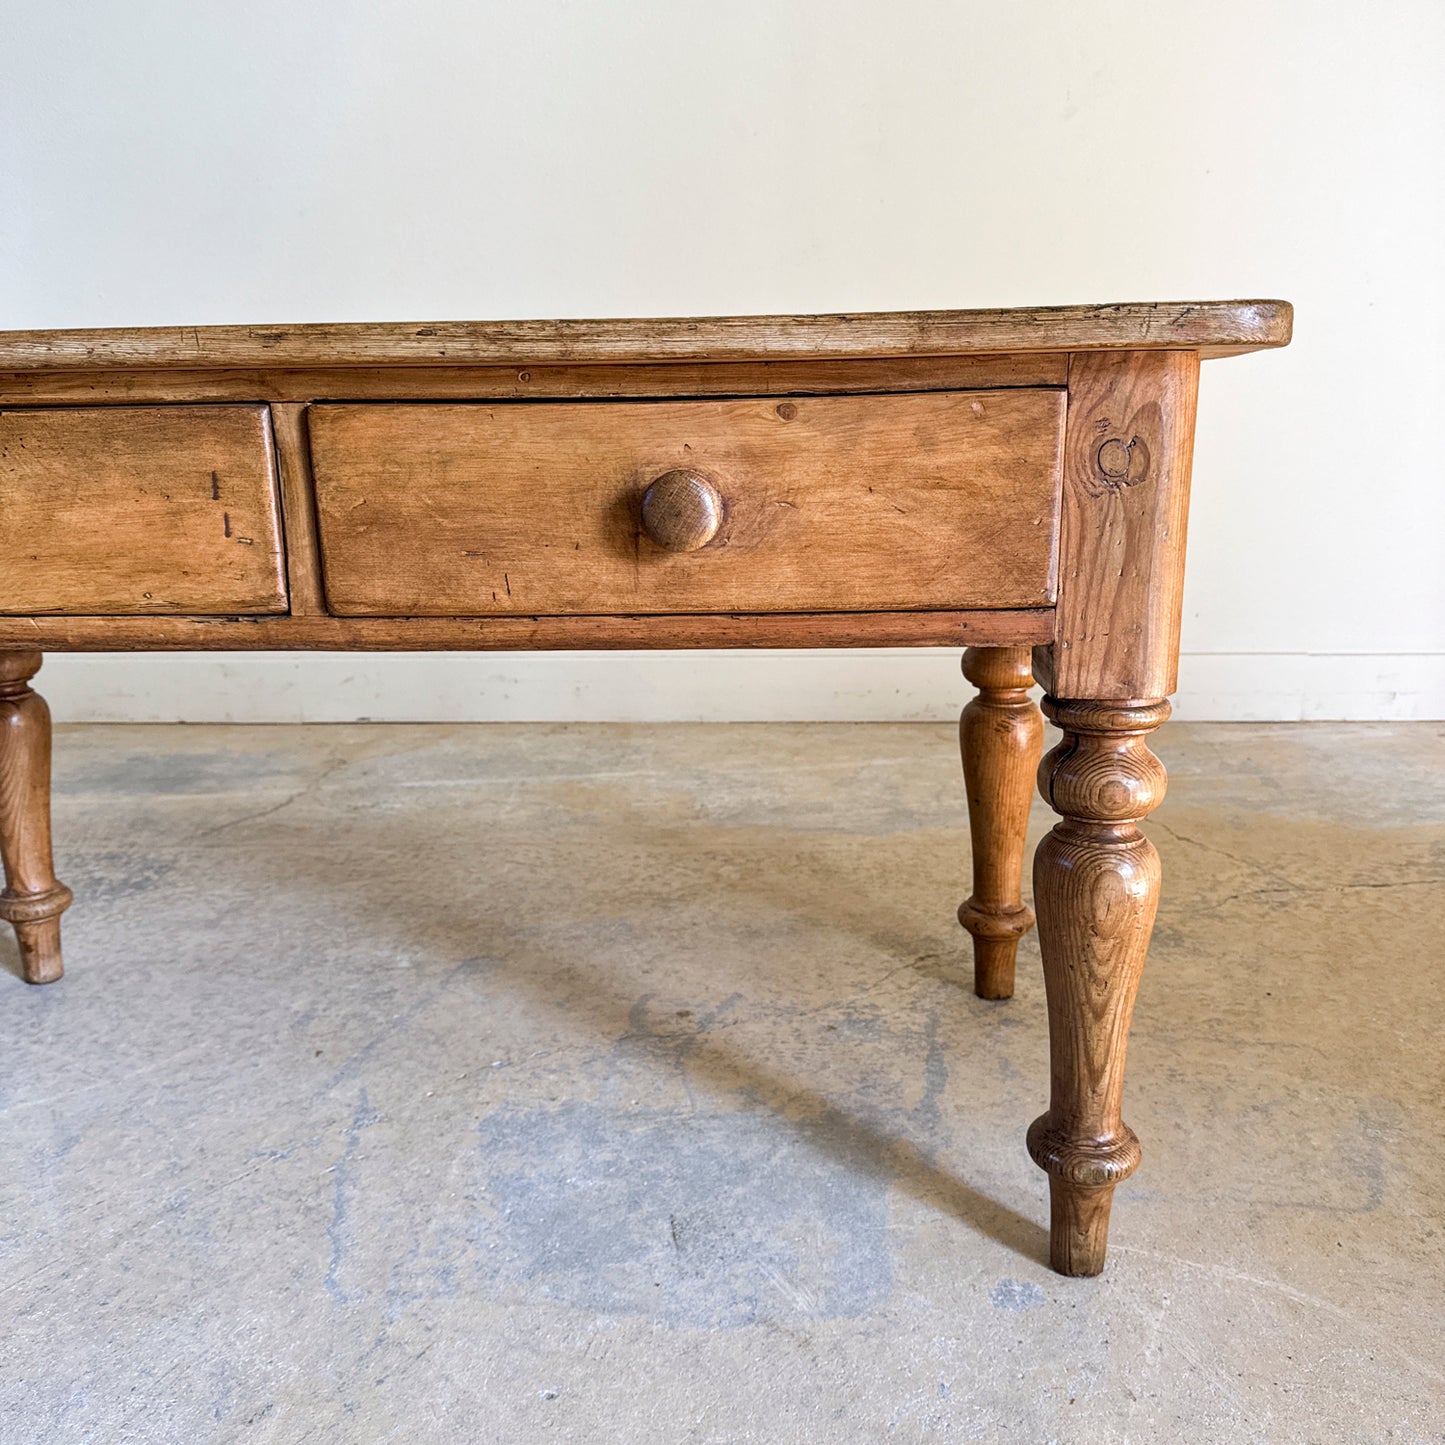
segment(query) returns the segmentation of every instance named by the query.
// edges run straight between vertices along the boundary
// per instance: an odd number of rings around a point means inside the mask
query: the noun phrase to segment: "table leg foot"
[[[1106,1253],[1109,1219],[1114,1190],[1113,1185],[1099,1186],[1079,1185],[1052,1177],[1049,1182],[1051,1211],[1050,1234],[1050,1265],[1059,1274],[1075,1277],[1091,1277],[1102,1273]]]
[[[71,891],[56,879],[53,868],[50,829],[50,778],[51,728],[49,711],[43,699],[28,686],[41,664],[41,654],[35,651],[0,652],[0,850],[6,885],[0,896],[0,917],[15,926],[24,980],[37,984],[55,981],[63,972],[60,938],[60,916],[72,901]]]
[[[1013,993],[1018,940],[1034,926],[1034,913],[1022,902],[1021,885],[1024,848],[1034,776],[1042,748],[1042,719],[1027,690],[1032,686],[1029,648],[967,648],[963,660],[963,675],[978,688],[978,695],[963,708],[959,731],[972,843],[973,892],[957,911],[960,923],[973,937],[975,993],[983,999],[1008,999]]]
[[[1169,714],[1167,701],[1126,703],[1045,700],[1044,711],[1063,731],[1063,739],[1043,760],[1039,770],[1040,792],[1062,818],[1035,851],[1034,884],[1049,1017],[1051,1064],[1051,1107],[1028,1130],[1031,1157],[1051,1176],[1051,1265],[1064,1274],[1093,1275],[1103,1270],[1112,1190],[1139,1165],[1140,1144],[1120,1116],[1127,1036],[1158,902],[1160,875],[1159,855],[1137,825],[1164,797],[1166,773],[1144,740]]]

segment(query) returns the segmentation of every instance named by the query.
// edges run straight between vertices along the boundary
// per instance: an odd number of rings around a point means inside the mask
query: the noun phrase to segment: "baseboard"
[[[615,721],[928,721],[953,719],[970,690],[959,674],[958,653],[945,649],[655,653],[340,654],[336,653],[101,654],[49,656],[39,682],[58,722]],[[1445,653],[1404,655],[1242,654],[1198,653],[1184,657],[1175,716],[1197,720],[1445,719]]]
[[[1252,653],[1195,653],[1182,656],[1175,716],[1197,720],[1244,721],[1305,721],[1366,720],[1421,721],[1445,719],[1445,652],[1402,654]]]

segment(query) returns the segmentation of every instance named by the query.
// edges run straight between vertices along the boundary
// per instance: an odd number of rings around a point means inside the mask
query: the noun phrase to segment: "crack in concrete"
[[[1388,891],[1408,888],[1438,886],[1445,884],[1445,878],[1434,879],[1403,880],[1375,883],[1348,883],[1312,886],[1287,884],[1272,888],[1242,891],[1228,895],[1216,902],[1217,907],[1239,900],[1283,895],[1306,897],[1361,891]]]
[[[317,791],[336,773],[349,766],[353,759],[342,758],[327,765],[320,774],[292,793],[280,802],[260,810],[218,823],[192,836],[189,842],[193,844],[210,839],[232,828],[273,816],[308,795]]]

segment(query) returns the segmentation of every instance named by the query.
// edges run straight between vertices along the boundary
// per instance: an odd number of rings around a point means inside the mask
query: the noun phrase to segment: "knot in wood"
[[[1122,436],[1106,436],[1098,445],[1093,454],[1092,463],[1085,480],[1086,491],[1095,498],[1118,493],[1138,485],[1147,479],[1150,468],[1149,444],[1137,433],[1126,438]]]

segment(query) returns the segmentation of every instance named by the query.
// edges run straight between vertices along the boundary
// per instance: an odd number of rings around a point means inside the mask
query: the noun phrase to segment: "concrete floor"
[[[1436,725],[1174,726],[1158,735],[1172,787],[1150,830],[1165,859],[1165,898],[1134,1031],[1126,1114],[1144,1141],[1144,1167],[1119,1193],[1107,1275],[1066,1281],[1045,1268],[1046,1181],[1025,1156],[1022,1131],[1047,1099],[1046,1034],[1036,943],[1025,943],[1017,999],[986,1005],[951,981],[967,954],[955,921],[968,846],[951,730],[933,726],[418,726],[61,728],[56,748],[57,859],[78,900],[67,920],[68,979],[40,990],[3,977],[10,1019],[3,1069],[4,1330],[0,1330],[0,1438],[7,1442],[477,1442],[1368,1441],[1445,1441],[1445,928],[1445,728]]]

